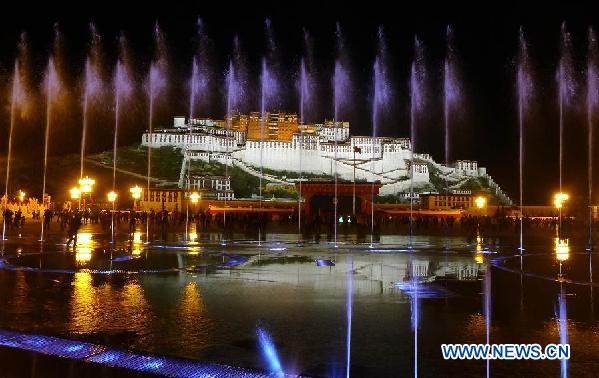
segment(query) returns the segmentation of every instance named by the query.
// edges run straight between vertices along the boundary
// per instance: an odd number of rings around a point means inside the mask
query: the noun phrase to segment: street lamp
[[[79,188],[78,187],[74,187],[69,190],[71,199],[73,200],[77,200],[80,199],[81,195],[81,192]]]
[[[133,199],[134,199],[134,209],[136,206],[136,201],[140,199],[143,191],[143,189],[137,185],[135,186],[130,188],[129,190]]]
[[[563,207],[564,203],[565,202],[569,200],[569,196],[567,193],[561,192],[559,192],[554,195],[554,200],[553,202],[556,209],[560,209]]]
[[[91,194],[93,190],[93,186],[95,185],[95,180],[90,178],[87,176],[80,178],[78,182],[81,195],[82,198],[84,202],[83,205],[85,208],[85,199],[84,195],[86,194],[90,195],[90,203],[91,201]]]
[[[118,196],[117,192],[111,191],[107,194],[107,200],[112,203],[113,203],[113,206]]]
[[[114,191],[110,191],[107,195],[107,200],[112,204],[111,221],[111,243],[114,243],[114,218],[115,206],[115,202],[118,196],[118,194]]]
[[[190,198],[191,202],[195,204],[198,203],[198,202],[200,198],[200,194],[196,192],[194,192],[190,194]]]
[[[136,200],[141,198],[141,195],[143,191],[143,189],[137,185],[135,187],[131,187],[130,190],[129,190],[132,196],[132,198]]]
[[[69,190],[71,200],[76,200],[80,201],[81,196],[81,192],[79,188],[78,187],[74,187]]]
[[[80,178],[78,182],[80,186],[80,189],[81,193],[90,193],[93,191],[93,187],[95,184],[95,180],[90,178],[88,176],[81,178]]]
[[[486,207],[487,203],[487,198],[482,196],[479,196],[475,198],[475,204],[478,209],[483,209]]]

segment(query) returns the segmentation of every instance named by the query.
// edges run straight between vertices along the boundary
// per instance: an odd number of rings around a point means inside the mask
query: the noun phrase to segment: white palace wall
[[[266,140],[262,142],[258,140],[246,140],[246,134],[242,131],[228,131],[213,125],[192,123],[192,134],[187,133],[188,127],[183,120],[175,118],[175,129],[157,130],[151,134],[145,133],[142,137],[142,145],[157,148],[167,146],[181,148],[185,163],[189,159],[218,162],[224,164],[238,164],[245,170],[256,175],[261,165],[268,170],[295,172],[332,176],[336,173],[338,177],[345,180],[379,181],[383,184],[380,195],[400,193],[406,190],[412,182],[416,187],[423,187],[430,183],[429,168],[430,163],[444,175],[464,177],[472,176],[488,177],[490,183],[497,193],[507,197],[488,175],[484,167],[479,167],[476,161],[459,160],[451,167],[436,163],[429,154],[412,154],[410,140],[406,138],[399,138],[360,136],[349,136],[349,127],[344,128],[343,140],[333,141],[330,136],[332,129],[322,126],[317,133],[310,132],[293,134],[291,141]],[[416,160],[411,170],[409,168],[412,159]]]

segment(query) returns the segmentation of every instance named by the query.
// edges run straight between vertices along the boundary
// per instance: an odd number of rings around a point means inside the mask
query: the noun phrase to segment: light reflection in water
[[[141,255],[142,249],[142,233],[138,231],[137,231],[133,233],[132,251],[132,255],[137,256]]]
[[[476,238],[476,242],[475,251],[476,252],[475,257],[475,262],[478,264],[482,264],[484,263],[483,244],[483,238],[479,235],[481,234],[477,234]]]
[[[569,256],[570,249],[569,244],[569,239],[561,239],[557,236],[554,240],[555,251],[556,255],[556,259],[560,262],[568,260]]]
[[[75,255],[76,261],[78,265],[83,265],[87,263],[91,260],[92,254],[92,249],[93,245],[92,234],[87,232],[81,232],[83,233],[78,233],[77,238],[77,244],[75,250]]]
[[[71,321],[73,329],[79,332],[93,332],[97,325],[96,323],[97,317],[94,310],[94,306],[95,294],[92,285],[92,275],[88,272],[77,272],[74,276],[71,306]]]
[[[198,239],[197,226],[197,224],[192,222],[189,227],[188,241],[193,244],[197,243]]]
[[[192,348],[197,350],[211,346],[213,323],[209,316],[203,297],[202,297],[199,284],[195,282],[188,282],[182,289],[176,310],[173,314],[176,318],[177,326],[172,330],[182,330],[186,332],[179,332],[177,336],[182,347],[186,349]]]
[[[99,332],[99,330],[107,331],[115,329],[120,330],[124,327],[129,331],[139,335],[144,333],[148,329],[152,313],[151,309],[147,302],[142,286],[136,281],[127,282],[124,286],[114,286],[106,282],[98,281],[91,272],[76,272],[73,278],[73,289],[70,300],[69,328],[71,332],[82,334]]]

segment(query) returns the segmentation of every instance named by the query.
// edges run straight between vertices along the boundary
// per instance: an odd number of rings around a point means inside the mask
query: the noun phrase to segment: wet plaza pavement
[[[108,234],[96,224],[83,225],[76,248],[66,248],[64,234],[52,229],[43,245],[34,237],[36,224],[28,224],[20,236],[13,230],[4,244],[0,284],[0,329],[88,342],[117,349],[267,371],[272,369],[259,338],[258,329],[269,333],[284,372],[312,376],[344,376],[347,356],[348,302],[351,298],[351,371],[353,376],[412,376],[416,362],[420,376],[453,375],[482,377],[486,371],[486,361],[444,361],[439,348],[442,343],[485,343],[487,332],[484,304],[490,304],[489,340],[493,343],[558,343],[564,324],[573,353],[567,367],[570,376],[592,376],[597,368],[598,327],[592,270],[597,258],[587,253],[582,242],[573,235],[565,256],[557,255],[551,230],[540,230],[528,240],[524,257],[520,258],[513,237],[498,234],[414,236],[410,247],[408,236],[382,235],[374,245],[357,241],[352,234],[342,237],[336,249],[330,242],[297,244],[297,235],[268,233],[265,242],[250,241],[239,235],[223,243],[218,233],[193,232],[192,236],[171,231],[166,239],[146,242],[145,227],[138,227],[132,235],[121,229],[113,245]],[[491,361],[489,370],[493,376],[560,376],[560,361]],[[557,305],[560,293],[566,297],[567,319],[559,319]],[[418,295],[414,295],[414,282],[418,285]],[[490,280],[490,290],[485,290],[486,280]],[[414,346],[416,326],[418,349]]]

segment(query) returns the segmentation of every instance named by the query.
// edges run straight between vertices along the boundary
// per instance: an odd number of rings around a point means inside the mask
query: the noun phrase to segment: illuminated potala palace
[[[284,184],[293,184],[297,179],[287,179],[286,173],[291,172],[322,176],[334,176],[347,181],[378,181],[382,184],[380,195],[408,194],[413,187],[415,192],[432,190],[431,177],[433,173],[447,182],[450,190],[459,192],[462,184],[475,177],[485,178],[489,188],[502,200],[511,201],[487,173],[485,167],[479,167],[477,161],[457,160],[450,166],[436,163],[428,153],[412,153],[410,139],[402,138],[359,136],[351,136],[349,122],[336,122],[328,121],[318,124],[300,124],[296,115],[288,113],[266,113],[263,120],[260,113],[254,112],[249,114],[235,114],[225,120],[197,118],[175,117],[173,127],[142,134],[142,145],[154,148],[169,146],[181,149],[182,157],[180,185],[184,185],[189,159],[233,165],[255,176],[260,176],[269,181]]]

